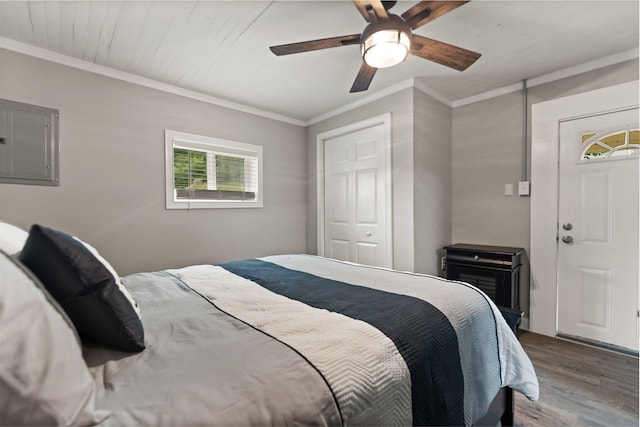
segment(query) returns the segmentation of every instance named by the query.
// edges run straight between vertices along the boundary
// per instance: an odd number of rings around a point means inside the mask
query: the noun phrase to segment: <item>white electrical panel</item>
[[[59,186],[58,132],[59,110],[0,99],[0,183],[43,185]]]

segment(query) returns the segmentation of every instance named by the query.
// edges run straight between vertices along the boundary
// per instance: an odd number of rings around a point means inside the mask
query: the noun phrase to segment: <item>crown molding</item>
[[[415,78],[411,78],[404,81],[362,98],[357,101],[324,113],[309,120],[304,124],[307,126],[312,125],[345,112],[411,87],[418,90],[451,108],[455,108],[482,101],[523,90],[523,81],[501,87],[468,97],[456,100],[451,100]],[[635,48],[630,50],[571,67],[559,70],[526,80],[524,84],[529,88],[601,68],[634,59],[639,57],[639,49]]]
[[[580,74],[631,60],[639,58],[639,48],[632,49],[595,60],[582,64],[553,72],[527,80],[527,87],[532,87]]]
[[[317,116],[305,121],[227,100],[136,75],[89,62],[6,38],[0,36],[0,49],[5,49],[63,65],[158,90],[211,104],[254,115],[278,121],[304,127],[312,125],[345,112],[362,106],[409,88],[414,88],[451,108],[456,108],[522,90],[524,82],[518,82],[468,97],[452,101],[416,78],[411,78],[368,95],[350,103]],[[639,49],[635,48],[575,66],[556,71],[532,78],[525,81],[526,87],[529,88],[634,59],[639,58]]]
[[[629,60],[638,59],[639,55],[639,48],[632,49],[574,66],[559,70],[529,79],[525,81],[526,87],[530,88],[587,72],[624,62]],[[523,89],[523,83],[520,82],[505,86],[469,97],[456,100],[452,102],[452,107],[455,108],[514,92],[519,91]]]
[[[523,82],[519,82],[509,85],[505,86],[468,97],[453,101],[452,104],[452,108],[455,108],[486,100],[508,94],[514,92],[523,90]],[[528,84],[527,87],[531,87]]]
[[[418,90],[436,100],[440,102],[449,107],[453,107],[453,101],[436,91],[423,82],[419,80],[414,79],[414,87]]]
[[[38,47],[2,37],[0,37],[0,49],[5,49],[37,58],[115,79],[184,97],[242,112],[299,126],[306,126],[304,121],[220,98],[154,80],[79,59]]]
[[[356,108],[370,103],[409,88],[414,88],[434,99],[452,108],[452,101],[445,97],[441,94],[431,88],[426,84],[413,78],[410,78],[401,82],[381,90],[373,93],[358,100],[327,112],[308,120],[305,125],[309,126]]]
[[[322,114],[308,120],[305,124],[308,126],[315,124],[332,117],[336,116],[345,112],[370,103],[377,100],[396,93],[414,86],[413,78],[406,80],[378,91],[370,94],[355,101]]]

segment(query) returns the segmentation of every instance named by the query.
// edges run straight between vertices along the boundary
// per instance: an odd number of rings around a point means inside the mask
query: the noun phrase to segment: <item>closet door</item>
[[[387,199],[385,180],[386,175],[385,132],[384,125],[380,124],[324,140],[324,186],[325,256],[336,259],[377,266],[391,267],[388,254],[390,243],[387,238],[386,197]]]

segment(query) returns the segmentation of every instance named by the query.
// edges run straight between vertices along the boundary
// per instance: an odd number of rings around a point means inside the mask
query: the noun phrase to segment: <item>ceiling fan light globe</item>
[[[395,29],[387,29],[374,32],[367,36],[362,43],[362,52],[364,61],[370,66],[376,68],[384,68],[393,66],[405,60],[408,54],[411,42],[409,34],[403,31]]]

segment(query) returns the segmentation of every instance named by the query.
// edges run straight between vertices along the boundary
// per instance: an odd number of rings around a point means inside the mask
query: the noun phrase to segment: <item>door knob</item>
[[[562,239],[563,242],[567,244],[573,243],[573,238],[570,236],[563,236]]]
[[[571,223],[566,223],[562,225],[562,228],[567,231],[572,230],[573,226]]]
[[[369,237],[373,236],[372,235],[372,233],[370,232],[366,232],[366,236]]]

